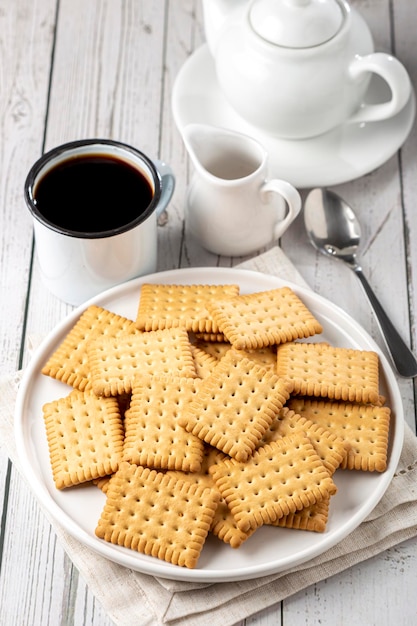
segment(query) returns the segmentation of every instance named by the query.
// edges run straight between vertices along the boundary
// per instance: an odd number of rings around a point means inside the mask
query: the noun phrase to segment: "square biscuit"
[[[306,419],[313,422],[336,435],[347,444],[347,455],[340,465],[341,469],[384,472],[387,466],[390,421],[391,411],[389,407],[385,407],[319,400],[304,398],[291,398],[288,403],[289,407]]]
[[[339,436],[330,430],[324,428],[311,420],[301,416],[293,411],[288,406],[284,406],[279,412],[276,418],[266,432],[261,442],[261,446],[284,437],[300,431],[304,432],[311,442],[316,452],[331,476],[345,462],[347,455],[349,446],[345,439]]]
[[[138,329],[146,331],[182,326],[190,332],[209,334],[215,334],[219,332],[218,327],[209,314],[207,308],[207,302],[239,294],[239,286],[234,284],[224,285],[210,285],[206,284],[188,285],[166,284],[143,284],[141,290],[138,311],[136,319],[136,325]]]
[[[276,373],[277,367],[277,355],[276,346],[266,346],[266,347],[257,349],[237,350],[237,352],[243,356],[252,360],[262,366]]]
[[[234,459],[226,459],[213,464],[209,470],[221,494],[236,520],[237,525],[242,531],[255,530],[265,524],[273,524],[280,518],[293,513],[333,495],[336,491],[336,487],[328,472],[317,455],[309,439],[302,433],[295,433],[259,448],[245,464]]]
[[[115,337],[126,334],[135,334],[139,332],[135,326],[134,321],[114,313],[102,307],[91,304],[83,313],[58,347],[43,366],[42,373],[65,383],[81,391],[91,386],[86,348],[88,342],[98,336]]]
[[[183,567],[195,568],[207,537],[218,502],[218,492],[173,477],[150,469],[123,462],[109,483],[106,503],[95,531],[98,537],[116,545],[120,545]]]
[[[221,496],[209,471],[210,466],[214,464],[216,460],[223,459],[228,457],[215,448],[205,444],[205,449],[202,466],[200,472],[174,472],[168,471],[167,474],[174,475],[178,478],[202,485],[212,490],[218,491],[219,495],[219,502],[214,515],[210,530],[210,533],[231,547],[235,549],[239,548],[251,535],[255,531],[251,530],[244,532],[237,527],[236,521],[225,501]]]
[[[245,531],[245,532],[238,527],[236,520],[230,509],[223,498],[220,495],[220,500],[214,516],[210,531],[215,536],[221,541],[227,544],[233,549],[237,549],[256,531],[252,527]],[[215,484],[213,479],[213,488],[216,488]]]
[[[115,338],[110,337],[99,337],[87,345],[87,351],[93,391],[98,395],[113,396],[131,392],[134,380],[138,377],[147,377],[155,375],[172,375],[196,378],[196,372],[187,331],[182,328],[167,329],[140,333],[135,335],[126,335]]]
[[[45,404],[43,408],[43,412],[53,477],[56,487],[60,489],[106,476],[116,471],[122,459],[124,430],[116,398],[99,398],[91,391],[73,390],[68,396]]]
[[[204,451],[204,446],[202,441],[179,425],[178,418],[186,404],[190,402],[198,390],[199,380],[191,378],[182,378],[154,376],[144,380],[136,380],[133,386],[130,407],[125,416],[125,437],[123,455],[124,460],[134,464],[160,469],[177,470],[196,472],[201,469]]]
[[[199,349],[203,350],[218,360],[222,358],[231,347],[231,343],[224,341],[206,341],[202,339],[197,338],[194,344]]]
[[[326,530],[329,514],[330,502],[330,496],[318,502],[286,516],[280,518],[270,525],[274,526],[299,530],[311,531],[315,532],[322,533]]]
[[[290,396],[285,381],[266,369],[230,350],[218,363],[212,374],[201,380],[198,394],[185,408],[179,419],[180,425],[207,443],[240,461],[245,461],[253,452],[279,410]]]
[[[292,392],[294,395],[313,396],[360,403],[379,403],[379,361],[377,353],[370,351],[358,350],[331,346],[325,343],[312,343],[292,342],[278,347],[277,356],[277,374],[292,382],[293,386]]]
[[[244,350],[262,348],[266,346],[284,343],[299,338],[306,338],[322,332],[322,326],[291,288],[285,287],[266,291],[242,295],[212,302],[209,306],[209,311],[225,337],[235,348]]]
[[[210,354],[205,350],[200,348],[191,342],[191,350],[194,362],[197,378],[204,378],[211,374],[214,368],[218,362],[218,358]]]

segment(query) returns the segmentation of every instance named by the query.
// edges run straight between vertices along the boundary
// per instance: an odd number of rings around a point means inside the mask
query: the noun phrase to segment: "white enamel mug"
[[[141,275],[155,272],[157,267],[157,217],[168,205],[175,187],[175,178],[170,167],[161,161],[150,158],[132,146],[106,139],[85,139],[58,146],[42,156],[32,167],[27,176],[24,189],[25,200],[33,218],[37,256],[43,281],[49,290],[60,299],[72,305],[78,305],[106,289]],[[104,164],[128,174],[136,186],[132,187],[132,194],[123,199],[120,183],[127,189],[124,178],[113,180]],[[64,178],[51,187],[51,180],[67,167],[83,166],[84,179]],[[85,169],[86,163],[96,165],[96,173]]]

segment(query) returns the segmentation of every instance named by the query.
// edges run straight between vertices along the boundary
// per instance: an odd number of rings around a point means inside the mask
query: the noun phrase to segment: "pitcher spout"
[[[201,175],[212,180],[235,182],[252,175],[263,165],[267,157],[265,149],[253,138],[237,132],[219,127],[197,123],[190,123],[182,130],[183,140],[190,158],[197,172]]]

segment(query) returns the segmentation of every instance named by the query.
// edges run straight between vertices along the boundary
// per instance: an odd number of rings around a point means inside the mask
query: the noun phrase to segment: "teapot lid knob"
[[[346,3],[338,0],[254,0],[249,10],[249,19],[252,29],[261,37],[272,44],[292,48],[305,48],[322,44],[333,37],[341,28],[348,10]]]

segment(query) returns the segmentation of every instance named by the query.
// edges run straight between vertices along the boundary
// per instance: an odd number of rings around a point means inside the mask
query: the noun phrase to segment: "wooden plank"
[[[417,213],[416,209],[417,187],[417,120],[415,120],[412,130],[400,153],[401,179],[401,187],[403,207],[404,231],[404,240],[406,252],[409,303],[412,339],[412,343],[415,353],[417,353],[417,246],[411,242],[416,242],[417,234]],[[416,35],[414,20],[410,19],[410,15],[414,15],[417,8],[416,0],[409,2],[393,3],[393,30],[395,53],[404,64],[408,71],[415,91],[417,84],[417,62],[415,53]],[[415,415],[414,428],[417,428],[417,406],[412,403],[407,406],[408,415]]]
[[[2,293],[8,296],[0,298],[0,315],[3,323],[0,331],[2,355],[0,373],[12,373],[19,365],[19,353],[32,249],[32,221],[23,199],[23,185],[28,169],[41,150],[48,89],[48,80],[53,40],[53,27],[55,0],[40,0],[33,2],[22,0],[18,3],[11,3],[6,0],[0,0],[0,72],[1,76],[0,119],[1,146],[0,157],[0,238],[0,282]]]
[[[23,330],[32,248],[32,223],[23,198],[23,183],[30,165],[40,153],[42,147],[55,14],[55,0],[22,0],[17,3],[0,0],[0,66],[1,84],[0,107],[0,204],[0,285],[3,296],[0,300],[0,315],[2,322],[0,330],[1,374],[12,373],[20,366],[20,347]],[[19,544],[24,536],[15,529],[10,509],[14,496],[13,472],[4,451],[0,449],[1,518],[2,522],[0,541],[0,624],[18,623],[23,613],[22,606],[30,596],[29,587],[33,571],[26,569],[19,571],[23,563],[13,559],[13,570],[9,571],[10,557],[17,554],[9,543]],[[19,589],[24,588],[23,596],[15,595],[16,583]],[[24,520],[25,511],[21,510],[18,515]]]
[[[188,180],[188,157],[180,135],[172,119],[171,101],[172,89],[177,75],[181,67],[193,51],[196,44],[199,40],[199,30],[200,24],[196,18],[196,14],[200,0],[186,0],[180,3],[172,1],[168,4],[166,38],[164,62],[164,82],[163,86],[164,98],[162,111],[160,144],[159,157],[171,165],[176,178],[176,184],[173,198],[166,212],[159,221],[158,236],[158,271],[176,268],[189,262],[184,245],[184,202]]]
[[[162,72],[164,13],[156,4],[148,1],[112,2],[86,2],[60,1],[46,136],[46,149],[65,141],[87,136],[113,137],[136,145],[147,152],[156,154],[159,140],[159,120],[162,94],[160,76]],[[41,623],[86,624],[93,626],[110,626],[111,622],[88,591],[83,581],[69,561],[50,528],[32,503],[30,494],[21,487],[18,477],[11,485],[7,523],[7,538],[25,537],[25,547],[17,555],[13,540],[5,541],[2,580],[3,580],[1,609],[8,618],[2,623],[31,624]],[[47,293],[41,282],[36,260],[31,282],[31,306],[27,326],[28,335],[45,335],[71,308]],[[22,601],[18,604],[14,595],[7,592],[18,588]],[[41,118],[45,117],[45,102]]]
[[[57,541],[55,534],[36,502],[27,485],[15,474],[12,480],[8,505],[8,523],[2,570],[2,579],[7,583],[0,586],[0,624],[11,626],[23,624],[95,624],[99,626],[111,626],[112,624],[97,601],[91,596],[87,595],[85,584]]]

